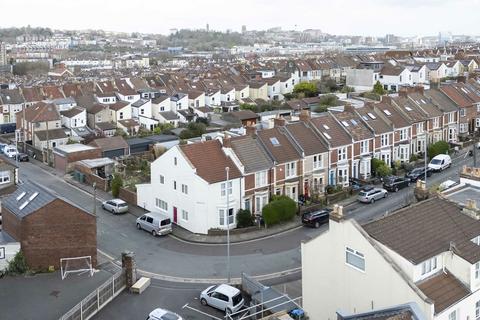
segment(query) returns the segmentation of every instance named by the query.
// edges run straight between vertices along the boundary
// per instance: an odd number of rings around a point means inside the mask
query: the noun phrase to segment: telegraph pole
[[[93,185],[93,215],[96,216],[96,182],[94,182]]]
[[[230,235],[229,228],[230,230],[229,215],[229,167],[225,167],[226,173],[226,189],[225,187],[226,193],[226,211],[225,216],[226,214],[227,232],[227,283],[230,283],[231,279],[230,264]]]

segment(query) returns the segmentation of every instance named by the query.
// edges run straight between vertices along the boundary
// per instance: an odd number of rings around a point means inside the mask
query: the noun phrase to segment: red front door
[[[174,223],[177,223],[177,208],[175,207],[173,207],[173,217]]]

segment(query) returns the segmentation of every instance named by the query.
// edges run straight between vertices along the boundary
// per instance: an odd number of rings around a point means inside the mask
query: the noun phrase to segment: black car
[[[384,179],[384,181],[383,186],[385,190],[396,192],[401,189],[409,186],[410,184],[410,179],[408,178],[404,178],[396,176],[391,176]]]
[[[18,155],[17,153],[17,160],[20,162],[28,162],[29,160],[29,158],[27,154],[23,153],[19,153]]]
[[[328,223],[329,219],[329,215],[332,210],[333,209],[325,208],[323,209],[311,212],[305,213],[302,215],[302,223],[307,226],[311,226],[317,228],[321,225],[325,223]]]
[[[428,167],[425,169],[425,167],[418,167],[420,168],[416,168],[409,172],[405,177],[409,179],[411,182],[415,182],[420,179],[421,180],[423,180],[425,176],[425,170],[426,170],[427,176],[428,177],[430,177],[432,174],[432,170],[429,168]]]

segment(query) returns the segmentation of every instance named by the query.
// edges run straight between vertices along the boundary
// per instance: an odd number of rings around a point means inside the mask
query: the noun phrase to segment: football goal
[[[60,260],[61,276],[63,281],[69,274],[75,273],[80,274],[88,273],[91,276],[93,276],[94,270],[93,271],[91,256],[84,256],[80,257],[61,258]]]

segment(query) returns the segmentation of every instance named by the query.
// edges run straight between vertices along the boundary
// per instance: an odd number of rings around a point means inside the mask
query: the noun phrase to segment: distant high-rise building
[[[241,33],[246,33],[247,30],[246,25],[242,25],[241,31],[243,32]]]
[[[206,27],[206,31],[209,32],[209,25],[207,22]]]
[[[1,42],[0,43],[0,66],[7,65],[6,48],[5,43]]]
[[[453,37],[451,32],[447,31],[441,31],[443,32],[439,32],[438,39],[438,44],[443,45],[444,45],[448,42],[452,42]]]

